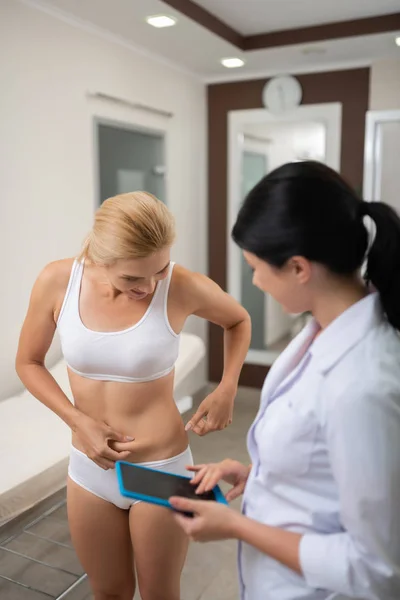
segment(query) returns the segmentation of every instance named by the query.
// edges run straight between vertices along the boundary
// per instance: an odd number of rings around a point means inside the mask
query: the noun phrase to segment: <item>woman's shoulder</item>
[[[203,304],[204,298],[212,297],[213,295],[222,293],[221,288],[212,280],[207,276],[201,273],[192,271],[180,265],[175,265],[172,276],[170,291],[170,298],[190,313],[196,308],[199,302]]]
[[[192,291],[203,285],[211,284],[211,281],[209,277],[198,272],[192,271],[176,263],[174,266],[171,282],[171,291],[178,293],[190,294]]]
[[[75,259],[73,258],[67,258],[48,263],[42,270],[36,280],[36,287],[45,292],[59,293],[61,291],[65,291],[68,285]]]
[[[74,259],[64,259],[49,263],[43,268],[37,277],[32,289],[30,301],[30,307],[41,310],[54,312],[60,304],[65,294],[71,274],[72,267],[74,263]]]
[[[45,283],[51,283],[51,284],[68,282],[72,269],[74,263],[76,259],[74,258],[67,258],[50,262],[44,267],[39,275],[38,279],[40,279]]]
[[[365,407],[370,403],[380,407],[395,403],[400,410],[400,334],[387,323],[383,323],[378,327],[374,328],[354,347],[349,352],[337,366],[325,379],[325,392],[332,410],[340,411],[349,404],[353,406]]]
[[[367,381],[378,380],[393,374],[400,388],[400,334],[384,319],[376,326],[371,328],[367,335],[363,338],[358,346],[354,350],[352,358],[353,362],[359,361],[360,366],[363,366],[363,378]]]

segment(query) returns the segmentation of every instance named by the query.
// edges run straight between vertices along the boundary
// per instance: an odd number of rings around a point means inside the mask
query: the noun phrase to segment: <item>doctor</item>
[[[368,600],[398,600],[400,596],[400,339],[396,330],[400,328],[400,218],[387,204],[362,202],[340,176],[320,163],[298,162],[282,166],[265,177],[248,195],[232,232],[254,272],[254,284],[273,297],[290,313],[311,311],[314,319],[280,356],[271,369],[262,391],[260,409],[248,435],[248,447],[252,462],[250,469],[232,460],[192,467],[199,492],[210,489],[221,479],[233,484],[227,499],[232,499],[244,492],[242,515],[221,504],[172,498],[175,508],[196,513],[192,520],[180,514],[175,517],[192,540],[205,541],[230,538],[239,539],[239,569],[242,600],[342,600],[352,598]],[[368,215],[374,224],[375,236],[372,245],[363,219]],[[361,278],[360,270],[367,257],[366,282]]]

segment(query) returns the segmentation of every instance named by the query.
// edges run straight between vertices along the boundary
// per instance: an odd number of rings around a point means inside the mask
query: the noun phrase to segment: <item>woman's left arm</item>
[[[179,510],[192,512],[196,515],[192,520],[177,514],[176,518],[189,536],[199,541],[233,538],[240,539],[304,576],[310,587],[326,590],[352,598],[363,598],[367,600],[398,600],[400,596],[400,521],[399,516],[400,496],[400,401],[396,373],[388,373],[386,383],[378,388],[373,382],[361,381],[346,393],[346,398],[333,398],[327,421],[327,436],[329,453],[340,502],[340,520],[344,531],[333,533],[308,533],[301,535],[258,523],[221,504],[174,498],[171,503]]]
[[[251,336],[251,322],[248,313],[239,303],[226,293],[214,282],[207,277],[196,273],[186,272],[185,297],[186,303],[189,308],[189,313],[220,326],[224,329],[224,365],[222,379],[216,390],[209,395],[200,405],[197,411],[186,426],[187,430],[191,429],[199,435],[204,435],[210,432],[224,429],[232,422],[233,405],[237,390],[241,370],[249,348]]]
[[[243,515],[225,505],[215,502],[191,500],[181,497],[174,497],[170,499],[171,505],[179,511],[193,513],[194,517],[189,518],[179,514],[175,514],[175,519],[178,521],[189,537],[195,541],[205,542],[226,539],[238,539],[254,547],[295,571],[301,574],[299,551],[302,535],[262,524]]]

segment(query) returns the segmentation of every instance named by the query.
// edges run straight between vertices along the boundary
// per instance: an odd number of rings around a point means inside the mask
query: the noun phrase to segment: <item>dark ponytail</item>
[[[376,235],[367,260],[367,278],[380,293],[384,310],[392,326],[400,330],[400,218],[393,209],[382,203],[370,203],[362,201],[355,191],[338,173],[321,163],[310,161],[303,161],[283,165],[266,176],[250,191],[238,215],[232,234],[233,239],[239,246],[279,269],[293,256],[301,256],[324,265],[333,273],[340,275],[354,275],[364,263],[367,252],[369,235],[363,217],[368,215],[376,224]]]
[[[400,330],[400,219],[396,211],[385,203],[377,202],[364,202],[362,212],[371,218],[376,228],[375,237],[367,258],[367,271],[365,276],[379,292],[384,310],[389,321],[396,329]]]

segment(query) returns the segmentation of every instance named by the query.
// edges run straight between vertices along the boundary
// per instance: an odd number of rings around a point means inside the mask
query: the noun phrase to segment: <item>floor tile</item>
[[[33,591],[17,585],[0,579],[0,596],[1,600],[49,600],[49,596],[39,593]]]
[[[69,592],[65,600],[93,600],[93,596],[91,592],[89,584],[87,578],[85,580]]]
[[[227,565],[219,570],[217,575],[213,579],[210,584],[201,595],[199,600],[223,600],[237,600],[239,596],[239,589],[236,574],[236,562]]]
[[[73,549],[60,546],[48,541],[32,536],[27,533],[22,533],[4,545],[5,548],[48,564],[53,567],[62,568],[78,576],[83,575],[83,570],[79,562]]]
[[[220,567],[220,557],[216,556],[212,546],[208,547],[204,544],[192,543],[189,549],[187,560],[183,572],[181,580],[181,597],[185,600],[197,600],[207,587],[212,579],[216,576]]]
[[[77,577],[33,562],[28,559],[12,554],[0,548],[0,574],[13,580],[33,588],[38,591],[56,597],[69,587],[76,581]]]
[[[67,508],[66,504],[63,504],[63,505],[51,513],[51,517],[64,521],[68,520],[67,519]]]
[[[28,527],[25,531],[29,534],[33,534],[37,536],[58,542],[72,547],[72,544],[67,521],[62,521],[51,516],[49,516],[42,519],[32,526]]]
[[[23,529],[24,526],[30,523],[36,518],[51,509],[52,510],[61,503],[65,503],[65,488],[52,496],[44,500],[34,507],[17,517],[0,528],[0,544],[6,539],[19,532]]]

